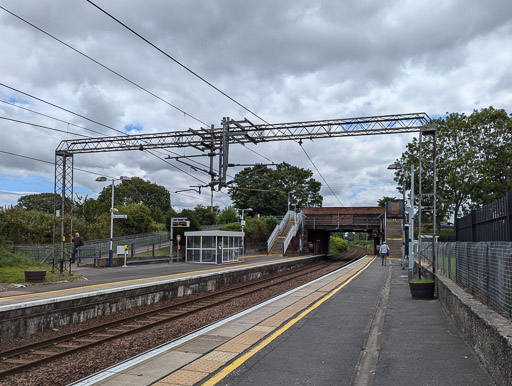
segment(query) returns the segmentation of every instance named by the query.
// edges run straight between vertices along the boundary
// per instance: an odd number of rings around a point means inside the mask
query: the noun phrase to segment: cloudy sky
[[[511,0],[467,1],[388,1],[364,0],[301,1],[93,0],[97,4],[177,60],[270,123],[274,123],[422,112],[434,118],[450,112],[468,113],[491,105],[512,112],[512,4]],[[15,203],[21,195],[53,191],[55,150],[61,140],[94,136],[167,132],[214,125],[218,128],[223,117],[262,122],[121,26],[85,0],[0,0],[0,189],[0,204]],[[337,197],[332,194],[296,142],[284,142],[248,145],[257,154],[239,145],[231,147],[230,163],[286,162],[313,170],[315,178],[323,183],[324,206],[352,206],[375,205],[378,198],[398,195],[389,165],[399,157],[414,134],[327,139],[304,142],[304,147]],[[138,176],[164,186],[172,192],[208,181],[210,177],[173,161],[182,171],[145,152],[114,152],[102,154],[76,154],[74,191],[94,198],[106,184],[94,181],[97,175],[118,176],[123,175]],[[209,193],[198,194],[193,191],[172,195],[173,206],[179,208],[209,205]],[[159,97],[151,95],[66,46],[64,42]],[[229,197],[217,191],[213,202],[221,207],[230,205]],[[196,154],[192,149],[170,149],[181,154]],[[228,170],[232,176],[241,168]]]

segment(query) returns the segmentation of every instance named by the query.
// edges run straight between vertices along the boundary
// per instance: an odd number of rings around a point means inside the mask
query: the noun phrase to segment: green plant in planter
[[[413,279],[408,282],[410,283],[434,283],[434,281],[429,279]]]
[[[424,279],[414,279],[409,281],[409,285],[412,297],[412,298],[417,299],[433,299],[434,296],[435,282],[434,280]]]

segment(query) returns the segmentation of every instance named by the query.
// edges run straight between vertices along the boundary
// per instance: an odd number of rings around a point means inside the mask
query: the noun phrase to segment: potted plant
[[[409,281],[409,285],[411,293],[413,299],[433,299],[434,297],[435,281],[428,279],[414,279]]]

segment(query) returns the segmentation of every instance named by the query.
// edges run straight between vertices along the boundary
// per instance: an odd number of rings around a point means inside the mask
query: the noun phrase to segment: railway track
[[[250,282],[227,290],[219,291],[190,300],[185,300],[178,303],[95,327],[64,335],[14,349],[0,352],[0,378],[18,373],[41,364],[55,361],[67,355],[81,351],[97,345],[151,328],[166,323],[175,321],[183,317],[226,303],[233,299],[252,294],[296,279],[301,276],[319,271],[327,267],[329,263],[319,263],[291,272],[286,272],[281,275]],[[368,253],[365,249],[357,247],[346,252],[343,257],[347,264],[351,261]]]

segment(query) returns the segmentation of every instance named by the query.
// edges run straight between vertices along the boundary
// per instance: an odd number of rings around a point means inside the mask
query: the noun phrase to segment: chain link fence
[[[442,242],[437,244],[436,263],[436,270],[452,280],[477,299],[512,321],[512,242]],[[432,251],[431,249],[424,254],[428,261],[432,262]]]

